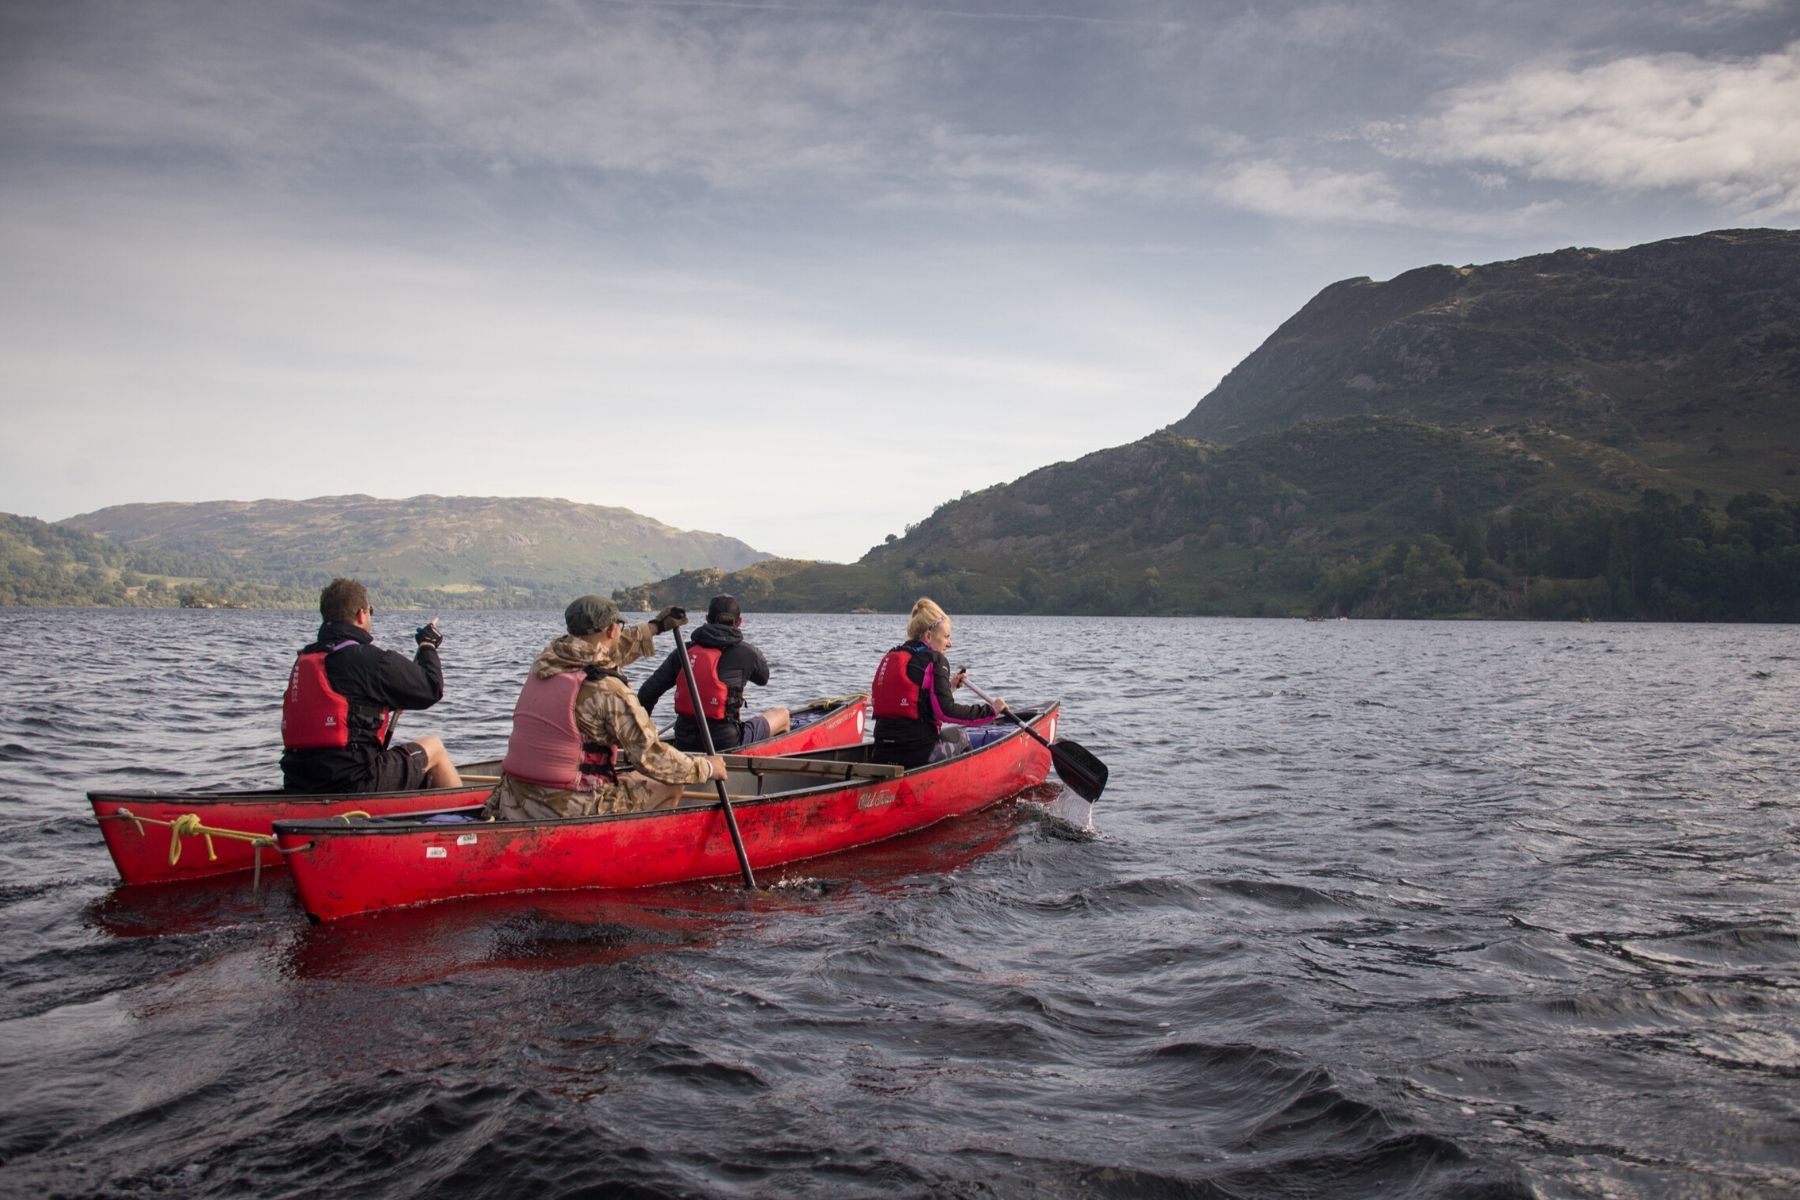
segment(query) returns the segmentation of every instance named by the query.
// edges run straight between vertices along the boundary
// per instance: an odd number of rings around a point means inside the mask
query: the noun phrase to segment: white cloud
[[[1776,10],[1782,4],[1790,0],[1706,0],[1706,7],[1714,9],[1723,9],[1740,12],[1755,13],[1762,13]]]
[[[1394,185],[1381,173],[1297,166],[1270,159],[1259,159],[1233,164],[1210,188],[1216,198],[1239,208],[1269,216],[1313,221],[1394,223],[1407,218]]]
[[[1685,188],[1756,221],[1800,212],[1800,41],[1776,52],[1742,60],[1712,61],[1684,53],[1631,57],[1589,67],[1538,66],[1520,69],[1500,81],[1458,89],[1443,97],[1442,112],[1422,124],[1410,152],[1428,161],[1492,164],[1519,171],[1532,178],[1621,189]]]

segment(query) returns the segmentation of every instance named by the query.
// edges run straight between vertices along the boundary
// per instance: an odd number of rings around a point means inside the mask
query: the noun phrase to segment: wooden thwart
[[[905,773],[899,765],[814,759],[746,756],[726,754],[722,756],[730,770],[746,770],[756,775],[779,774],[810,774],[847,780],[853,778],[892,779]]]
[[[871,763],[773,757],[747,756],[727,754],[722,756],[731,770],[747,771],[756,776],[779,774],[817,775],[829,779],[890,779],[903,775],[904,769],[896,765]],[[499,783],[500,775],[464,774],[461,778],[465,784]],[[714,793],[709,789],[704,793],[710,796]]]

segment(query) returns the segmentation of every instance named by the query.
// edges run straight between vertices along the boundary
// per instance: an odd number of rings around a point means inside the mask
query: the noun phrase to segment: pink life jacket
[[[618,672],[594,667],[570,669],[544,679],[532,672],[523,686],[515,708],[513,726],[502,768],[508,776],[531,784],[572,791],[592,791],[602,782],[616,782],[614,747],[582,738],[574,712],[582,683],[608,674],[622,678]]]

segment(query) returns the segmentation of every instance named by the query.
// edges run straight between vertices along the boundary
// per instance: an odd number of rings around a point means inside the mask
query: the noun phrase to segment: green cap
[[[619,608],[613,600],[596,594],[588,594],[578,598],[565,609],[565,620],[568,631],[571,635],[580,636],[602,632],[611,625],[622,620]]]

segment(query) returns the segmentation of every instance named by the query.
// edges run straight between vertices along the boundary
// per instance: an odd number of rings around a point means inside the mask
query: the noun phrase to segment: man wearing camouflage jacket
[[[626,627],[613,600],[590,594],[572,602],[564,613],[568,636],[557,638],[537,656],[519,700],[502,779],[486,803],[486,814],[496,819],[536,819],[633,812],[671,807],[679,802],[683,786],[723,778],[726,767],[722,757],[686,754],[660,741],[654,724],[618,670],[653,651],[653,636],[685,624],[686,612],[671,605],[651,621]],[[583,674],[562,684],[573,687],[574,742],[567,727],[568,707],[543,692],[552,681],[579,672]],[[585,762],[575,786],[560,786],[551,778],[573,770],[569,752],[577,747]]]

